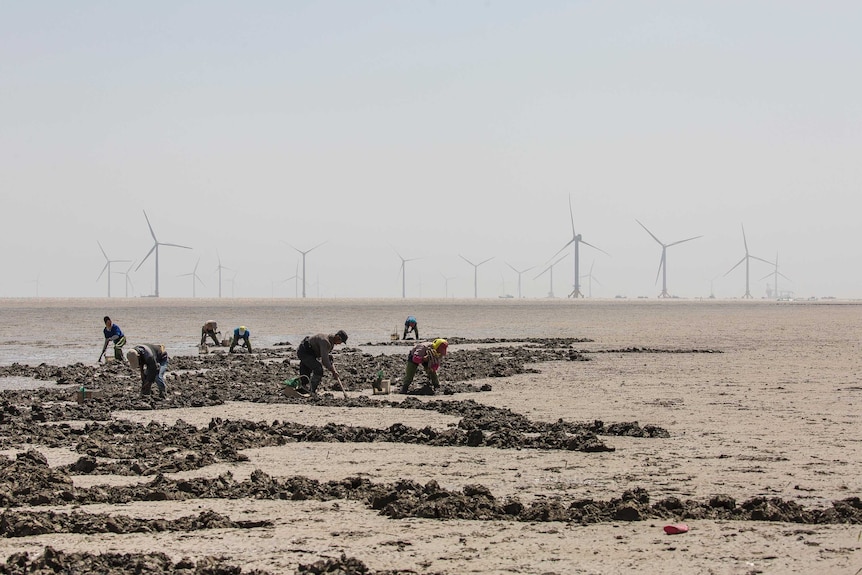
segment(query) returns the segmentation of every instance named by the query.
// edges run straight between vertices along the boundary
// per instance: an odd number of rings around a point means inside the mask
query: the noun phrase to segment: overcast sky
[[[295,297],[299,250],[305,250],[308,297],[402,297],[401,257],[406,258],[406,297],[474,297],[474,263],[493,258],[478,268],[478,297],[518,296],[518,268],[523,297],[567,296],[575,280],[572,254],[537,278],[572,236],[569,200],[577,234],[601,251],[581,244],[580,261],[581,291],[594,297],[658,296],[661,247],[636,220],[666,244],[700,235],[704,237],[667,248],[667,292],[680,297],[739,297],[745,293],[745,263],[725,274],[745,256],[743,225],[750,254],[779,264],[779,288],[799,297],[862,297],[862,242],[859,238],[862,170],[862,3],[793,1],[623,2],[456,0],[419,1],[81,2],[0,0],[0,219],[2,230],[0,297],[107,296],[101,244],[119,272],[130,269],[130,297],[155,293],[153,254],[135,271],[153,244],[144,209],[159,240],[193,248],[160,248],[160,296],[192,297],[192,271],[199,260],[197,297],[218,297],[218,258],[222,259],[224,297]],[[751,295],[764,297],[775,266],[751,260]],[[125,296],[125,276],[113,273],[112,296]]]

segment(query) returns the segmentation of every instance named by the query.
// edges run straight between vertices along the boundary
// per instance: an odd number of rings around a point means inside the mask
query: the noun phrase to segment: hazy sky
[[[478,297],[518,294],[516,269],[535,268],[521,275],[524,297],[545,297],[551,287],[549,273],[533,279],[572,236],[568,202],[571,196],[576,231],[605,253],[581,245],[580,275],[593,271],[593,297],[655,297],[661,249],[636,219],[666,244],[699,235],[704,237],[668,248],[668,292],[685,297],[740,297],[745,291],[745,264],[725,275],[744,255],[743,224],[751,255],[779,262],[779,288],[800,297],[862,297],[860,222],[862,167],[862,2],[739,1],[691,2],[432,1],[64,2],[0,0],[0,216],[5,247],[0,254],[0,298],[45,296],[103,297],[108,287],[98,240],[112,259],[133,260],[131,296],[155,292],[153,255],[134,271],[152,245],[144,209],[159,239],[194,249],[160,248],[160,292],[163,297],[192,297],[191,273],[199,258],[197,297],[218,296],[217,253],[224,267],[222,294],[240,297],[294,297],[298,252],[325,243],[307,255],[307,292],[310,297],[401,297],[400,253],[407,261],[407,297],[450,297],[473,297],[473,262],[495,258],[478,268]],[[564,297],[573,287],[573,256],[553,267],[555,296]],[[751,262],[751,293],[763,297],[773,266]],[[124,296],[124,276],[113,274],[111,295]]]

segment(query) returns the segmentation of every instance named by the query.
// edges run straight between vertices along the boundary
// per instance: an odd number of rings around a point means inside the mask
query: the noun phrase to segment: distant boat
[[[509,294],[504,294],[506,295],[502,295],[498,296],[499,298],[504,299],[513,299],[514,297],[513,295]]]

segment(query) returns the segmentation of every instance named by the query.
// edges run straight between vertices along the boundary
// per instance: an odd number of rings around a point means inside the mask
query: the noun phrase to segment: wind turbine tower
[[[671,297],[667,290],[666,281],[667,263],[666,252],[667,248],[679,244],[703,237],[704,236],[697,236],[674,242],[669,244],[665,244],[658,239],[646,226],[636,219],[637,222],[658,244],[662,246],[662,252],[655,282],[657,283],[659,274],[662,274],[662,290],[658,297],[661,298],[669,298]]]
[[[111,260],[107,255],[105,251],[97,239],[97,243],[106,261],[105,265],[102,269],[97,279],[97,281],[100,279],[107,269],[108,274],[107,279],[107,297],[110,298],[111,296],[111,264],[114,263],[124,262],[126,263],[131,260]]]
[[[474,263],[463,256],[459,254],[462,259],[474,267],[474,299],[478,298],[477,279],[477,275],[478,267],[491,260],[494,257],[489,258],[478,263],[479,264]]]
[[[192,278],[193,295],[192,296],[194,299],[196,296],[196,284],[199,280],[201,284],[205,286],[204,282],[200,278],[197,273],[197,269],[200,262],[200,258],[199,257],[196,263],[192,272],[184,274],[180,274],[179,278],[180,277],[191,276]]]
[[[395,251],[396,253],[401,260],[401,264],[400,268],[402,279],[402,299],[406,298],[406,262],[416,260],[420,258],[411,258],[407,259],[402,256],[396,249]]]
[[[444,281],[444,297],[448,299],[448,284],[449,280],[454,279],[455,279],[455,276],[449,277],[444,274],[443,275],[441,271],[441,276],[443,277]]]
[[[534,268],[536,266],[532,266],[523,270],[519,270],[507,262],[506,263],[518,276],[518,298],[522,300],[521,282],[521,278],[522,274]]]
[[[583,298],[584,294],[580,290],[579,257],[579,245],[583,244],[593,248],[607,255],[608,254],[599,248],[583,240],[581,234],[576,233],[574,224],[571,197],[569,195],[569,206],[572,234],[572,239],[567,242],[551,259],[567,249],[569,245],[574,244],[574,277],[573,290],[568,297],[579,298]]]
[[[552,263],[536,276],[532,279],[537,279],[541,276],[546,272],[550,272],[550,286],[548,296],[550,299],[555,297],[553,289],[553,268],[569,254],[565,254]]]
[[[778,253],[776,253],[776,259],[774,265],[774,271],[764,276],[761,280],[765,279],[773,275],[773,283],[775,295],[775,299],[780,299],[781,297],[778,286],[778,277],[780,276],[789,281],[793,281],[783,274],[779,273],[778,260]]]
[[[750,260],[753,259],[772,265],[774,263],[759,257],[751,255],[748,249],[747,242],[744,230],[744,226],[741,225],[745,249],[745,254],[742,259],[723,275],[726,276],[737,267],[745,261],[746,279],[746,287],[743,299],[752,299],[753,297],[750,293],[750,286],[749,281],[750,273]]]
[[[125,297],[128,298],[129,296],[129,285],[131,285],[134,292],[134,287],[129,275],[133,266],[134,266],[134,260],[130,265],[126,271],[122,272],[113,272],[125,276]]]
[[[218,297],[221,298],[222,296],[222,270],[231,270],[231,268],[222,265],[219,253],[217,249],[218,267],[214,270],[218,272],[218,284],[219,282]]]
[[[155,297],[159,297],[159,247],[162,246],[176,247],[186,249],[193,249],[189,247],[171,243],[159,242],[155,234],[145,211],[144,212],[145,218],[154,243],[152,247],[137,267],[135,271],[139,269],[151,254],[155,251],[155,257],[154,261],[155,265],[155,281],[154,292]]]
[[[306,298],[306,255],[315,249],[316,249],[326,243],[325,241],[305,251],[300,250],[297,248],[289,244],[294,250],[301,254],[302,258],[302,298]]]

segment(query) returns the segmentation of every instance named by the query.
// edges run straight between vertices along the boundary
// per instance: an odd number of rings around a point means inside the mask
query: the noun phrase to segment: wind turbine
[[[218,280],[219,284],[218,297],[221,298],[222,296],[222,270],[231,270],[231,268],[222,265],[219,253],[217,249],[218,267],[214,270],[218,272]]]
[[[532,279],[537,279],[546,272],[550,271],[550,287],[548,295],[549,298],[554,298],[553,283],[553,267],[565,258],[569,254],[565,254],[551,264],[536,276]]]
[[[530,270],[535,268],[537,266],[532,266],[528,268],[521,270],[516,269],[516,268],[507,262],[506,263],[518,276],[518,298],[520,299],[522,298],[521,283],[521,277],[523,273]]]
[[[114,263],[124,262],[126,263],[131,260],[113,260],[109,259],[105,251],[97,239],[97,243],[106,261],[105,265],[102,269],[97,279],[97,282],[101,277],[107,269],[108,274],[107,281],[107,297],[111,298],[111,264]]]
[[[478,298],[477,283],[477,273],[478,267],[494,258],[492,257],[487,259],[477,264],[472,262],[463,256],[459,254],[462,259],[474,267],[474,298]]]
[[[135,271],[139,270],[142,265],[153,252],[155,252],[155,297],[159,297],[159,246],[165,246],[176,247],[186,249],[193,249],[189,247],[177,244],[161,242],[158,241],[145,211],[144,212],[145,217],[150,232],[154,242],[153,246],[139,264]]]
[[[204,282],[202,280],[197,273],[197,269],[200,262],[200,258],[199,257],[196,263],[192,272],[184,274],[180,274],[178,277],[192,276],[193,298],[197,297],[196,296],[196,284],[199,280],[201,284],[205,286]]]
[[[455,276],[449,277],[448,277],[441,272],[441,276],[443,277],[444,281],[444,290],[445,298],[448,298],[448,284],[449,280],[454,279],[455,279]]]
[[[749,283],[749,277],[750,259],[754,259],[772,265],[773,263],[759,257],[751,255],[748,250],[747,242],[744,230],[744,226],[741,225],[745,249],[745,256],[724,274],[725,277],[732,271],[745,261],[746,279],[746,290],[743,299],[752,299],[753,296],[750,294]]]
[[[299,267],[299,263],[297,262],[294,275],[283,280],[281,283],[286,283],[287,281],[294,280],[295,286],[295,298],[298,298],[298,293]]]
[[[588,288],[588,298],[592,298],[591,289],[593,280],[595,280],[598,285],[602,286],[598,279],[594,278],[593,274],[592,273],[595,262],[594,260],[590,266],[590,270],[588,274],[582,277],[589,279]]]
[[[129,285],[131,285],[134,292],[134,287],[132,282],[129,276],[130,271],[134,265],[134,261],[133,260],[128,268],[125,272],[114,272],[125,276],[125,297],[128,298],[129,296]]]
[[[234,272],[233,276],[230,278],[226,280],[226,281],[230,283],[231,289],[231,298],[235,297],[234,296],[234,294],[235,280],[238,272]]]
[[[778,287],[778,275],[789,281],[793,281],[786,276],[778,271],[778,253],[776,253],[776,259],[774,265],[774,271],[761,278],[761,280],[765,279],[771,276],[775,277],[773,279],[774,284],[775,298],[780,299]]]
[[[579,247],[581,243],[608,255],[610,255],[599,248],[583,240],[581,234],[577,234],[575,230],[571,200],[571,196],[569,194],[569,207],[572,232],[573,238],[552,256],[551,260],[570,246],[574,242],[574,288],[568,297],[580,298],[584,297],[580,290],[579,267]]]
[[[659,266],[655,282],[657,283],[659,274],[661,274],[663,282],[662,287],[662,291],[658,297],[661,298],[669,298],[671,297],[667,291],[666,282],[667,261],[666,256],[666,248],[702,237],[704,236],[697,236],[674,242],[669,244],[665,244],[658,239],[646,226],[636,219],[637,223],[642,226],[654,240],[662,246],[662,252]]]
[[[410,261],[414,261],[421,258],[411,258],[407,259],[401,256],[401,254],[396,250],[394,250],[398,256],[401,260],[401,264],[400,268],[402,279],[402,299],[406,298],[406,262]]]
[[[325,241],[305,251],[300,250],[290,244],[286,244],[291,247],[296,251],[302,255],[302,297],[306,299],[306,255],[310,252],[326,243]]]

